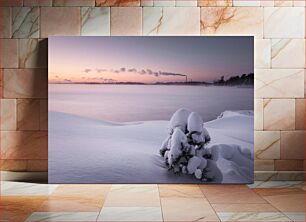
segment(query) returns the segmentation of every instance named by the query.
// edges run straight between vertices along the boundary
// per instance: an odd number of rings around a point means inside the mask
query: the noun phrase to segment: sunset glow
[[[202,81],[211,82],[223,76],[227,77],[235,75],[239,75],[253,72],[253,37],[49,37],[49,83],[104,83],[127,82],[155,83],[158,82],[185,82],[187,77],[188,81]]]

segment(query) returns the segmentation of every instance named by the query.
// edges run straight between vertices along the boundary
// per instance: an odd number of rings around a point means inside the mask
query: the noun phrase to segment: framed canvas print
[[[48,72],[49,152],[49,183],[206,183],[253,183],[254,135],[254,38],[250,36],[194,37],[189,36],[165,37],[57,37],[49,37]]]

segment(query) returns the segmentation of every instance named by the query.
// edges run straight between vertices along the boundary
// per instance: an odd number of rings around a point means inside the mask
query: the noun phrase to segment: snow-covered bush
[[[166,139],[164,140],[160,149],[160,153],[164,158],[165,161],[169,168],[175,173],[194,174],[197,179],[202,179],[207,180],[213,177],[210,172],[206,170],[208,163],[207,158],[210,158],[211,152],[204,147],[211,139],[208,131],[204,128],[203,124],[203,120],[201,116],[195,112],[191,112],[187,109],[181,108],[174,113],[170,120],[169,125],[169,133]],[[210,178],[206,178],[207,174]]]
[[[187,141],[187,137],[186,136],[180,128],[175,128],[173,133],[171,137],[170,144],[170,148],[168,154],[168,162],[169,166],[173,166],[174,165],[178,162],[180,157],[181,157],[183,152],[185,152],[190,149],[188,148],[190,147]]]
[[[181,108],[177,110],[172,116],[169,123],[169,130],[171,135],[175,128],[180,128],[185,134],[187,129],[187,124],[188,118],[191,112],[188,110],[184,108]]]
[[[165,140],[164,140],[160,149],[160,153],[163,157],[165,153],[165,152],[170,149],[170,143],[171,137],[174,132],[175,128],[179,128],[185,135],[187,130],[187,125],[188,117],[191,112],[188,110],[184,108],[180,108],[173,114],[169,122],[168,128],[168,132],[169,134]]]
[[[210,141],[210,137],[208,132],[203,126],[203,120],[201,116],[197,113],[196,112],[192,112],[188,117],[187,128],[188,131],[187,136],[189,140],[189,143],[194,145],[201,146],[202,146]]]

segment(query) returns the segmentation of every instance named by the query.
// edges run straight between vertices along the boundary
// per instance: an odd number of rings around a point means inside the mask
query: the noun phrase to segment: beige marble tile
[[[303,181],[304,179],[304,173],[300,171],[256,171],[254,174],[254,179],[258,181]]]
[[[16,130],[16,100],[14,99],[1,99],[0,102],[0,114],[1,120],[0,122],[1,130]]]
[[[305,9],[298,7],[264,7],[264,37],[267,38],[304,38],[305,26]]]
[[[39,125],[40,130],[48,130],[48,101],[47,99],[44,99],[40,100],[40,112],[39,119],[40,117],[39,123],[40,127]]]
[[[280,171],[303,171],[304,169],[304,161],[302,160],[275,160],[275,170]]]
[[[261,0],[261,6],[266,7],[273,7],[274,5],[274,0]]]
[[[277,202],[281,202],[286,199],[285,198],[286,197],[293,197],[296,195],[301,195],[305,194],[304,190],[300,188],[292,187],[284,187],[276,188],[278,187],[274,187],[270,188],[259,188],[254,189],[254,191],[267,200],[270,197],[279,197],[284,196],[284,198],[282,198],[278,199],[278,201],[274,202],[273,200],[273,205]],[[281,210],[282,212],[286,212],[287,209],[283,209],[285,210]],[[303,212],[301,211],[295,211],[298,212]],[[289,210],[288,212],[293,212]],[[270,202],[269,200],[268,202]],[[288,207],[290,207],[289,205]]]
[[[277,7],[288,7],[293,6],[293,0],[274,0],[274,6]]]
[[[175,6],[175,1],[177,0],[153,0],[153,3],[154,7],[168,7]]]
[[[48,160],[46,159],[44,160],[27,160],[27,171],[32,172],[47,172],[48,170]]]
[[[200,189],[198,185],[187,185],[189,184],[178,185],[174,184],[166,185],[160,184],[162,185],[158,185],[159,190],[159,194],[161,198],[179,197],[182,198],[204,198],[204,196]]]
[[[35,221],[47,221],[51,222],[66,221],[74,221],[91,222],[96,221],[97,218],[99,214],[99,212],[34,212],[27,218],[26,222]]]
[[[52,194],[52,196],[57,197],[77,197],[82,198],[97,199],[101,199],[105,200],[105,198],[109,192],[112,185],[106,184],[63,184],[56,188],[56,189]]]
[[[95,0],[53,0],[53,6],[95,6]]]
[[[17,130],[39,130],[39,119],[40,105],[40,101],[37,99],[17,99]]]
[[[263,34],[263,8],[259,7],[201,7],[201,34],[206,35],[253,35],[257,38],[262,38]]]
[[[278,131],[255,131],[254,138],[254,148],[255,158],[260,160],[262,159],[266,160],[267,159],[280,159],[280,132]]]
[[[0,39],[0,68],[18,68],[18,40],[14,39]]]
[[[176,0],[175,4],[176,6],[189,7],[196,7],[197,5],[197,0]]]
[[[293,6],[298,7],[305,7],[306,6],[306,2],[303,0],[293,0]]]
[[[257,69],[255,77],[255,92],[257,98],[303,98],[304,94],[304,69]]]
[[[2,158],[9,159],[47,159],[48,150],[47,149],[47,132],[23,131],[1,131],[1,154]]]
[[[255,39],[255,68],[271,68],[271,40],[269,39]]]
[[[48,196],[52,194],[54,190],[59,186],[55,184],[51,184],[24,182],[20,182],[20,178],[19,181],[9,181],[2,180],[1,183],[1,197],[6,196],[14,196],[16,197],[21,196],[28,197],[34,199],[38,198],[42,196]],[[4,180],[6,178],[2,176],[6,176],[9,180],[8,174],[10,173],[6,172],[2,172],[1,175]],[[19,173],[19,175],[28,175],[28,176],[32,175],[32,179],[34,177],[32,173],[22,172],[24,173]],[[13,175],[18,175],[17,173]],[[13,179],[12,176],[11,179]],[[28,179],[25,180],[28,181]],[[30,177],[25,177],[28,178]]]
[[[266,203],[262,203],[260,204],[212,204],[212,206],[216,212],[257,212],[277,212],[278,210],[270,204]]]
[[[140,7],[112,7],[111,10],[111,26],[110,24],[111,31],[111,35],[141,35],[142,31],[142,8]]]
[[[304,68],[305,66],[305,43],[304,39],[272,39],[272,68]]]
[[[305,212],[283,212],[285,215],[293,221],[296,222],[304,222],[305,220]]]
[[[304,69],[304,98],[306,98],[306,69]]]
[[[147,7],[148,6],[153,6],[154,2],[153,4],[154,0],[141,0],[141,6]]]
[[[304,185],[304,182],[302,181],[254,181],[254,183],[252,184],[248,184],[247,186],[252,189],[263,188],[268,190],[268,193],[272,187],[274,189],[277,188],[291,188],[292,190],[295,189],[303,189]]]
[[[9,160],[1,159],[0,162],[0,169],[3,171],[10,171],[19,172],[26,171],[27,169],[27,160]]]
[[[10,38],[11,36],[11,8],[9,7],[1,7],[0,10],[0,38]]]
[[[233,0],[198,0],[198,6],[205,7],[209,7],[209,6],[211,7],[216,6],[223,7],[232,6],[233,4]]]
[[[0,7],[15,6],[22,6],[23,4],[23,0],[1,0],[0,3]]]
[[[113,185],[105,201],[104,206],[107,207],[159,207],[160,205],[160,201],[159,196],[158,189],[157,185]]]
[[[143,35],[200,35],[200,9],[196,7],[163,7],[165,8],[159,7],[143,7]]]
[[[293,99],[264,99],[264,130],[287,130],[294,129],[295,127],[295,100]]]
[[[52,6],[52,0],[23,0],[24,4],[24,6]]]
[[[110,35],[110,8],[108,7],[82,7],[81,10],[81,35],[84,36],[99,36]]]
[[[47,98],[47,69],[5,69],[4,72],[4,97],[7,98]]]
[[[15,197],[9,196],[1,196],[0,203],[1,210],[0,219],[2,221],[12,221],[16,222],[25,221],[30,214],[37,209],[42,202],[47,197],[34,197],[36,198],[31,197],[17,196],[19,197],[13,196]]]
[[[236,7],[242,6],[249,7],[253,7],[251,6],[258,7],[261,5],[261,1],[259,0],[233,0],[233,6]]]
[[[281,131],[281,159],[304,159],[305,139],[305,131]]]
[[[266,201],[264,200],[257,194],[252,190],[250,189],[245,185],[200,185],[200,187],[205,196],[211,204],[243,204],[243,203],[247,204],[251,204],[266,203]]]
[[[291,220],[290,219],[280,212],[236,212],[220,212],[222,213],[218,213],[218,215],[222,222],[223,221],[253,221],[251,222],[258,221],[266,221],[264,222],[272,221],[279,222],[284,221],[288,222]]]
[[[0,69],[0,99],[4,98],[3,97],[3,69]]]
[[[48,199],[44,201],[37,211],[40,212],[99,212],[103,205],[104,199],[93,199],[86,197],[67,196],[63,197],[55,196],[51,195]]]
[[[255,107],[254,108],[254,129],[257,130],[263,130],[263,99],[255,99],[254,102]]]
[[[163,221],[161,209],[160,207],[103,207],[101,211],[97,220],[98,221],[125,221],[129,222],[133,221],[134,222],[139,221],[143,222],[147,221],[151,222],[156,221]]]
[[[183,198],[172,197],[168,198],[161,198],[161,202],[163,213],[163,217],[164,221],[170,221],[168,222],[179,221],[219,221],[219,220],[209,202],[204,198]]]
[[[46,39],[42,40],[36,39],[20,39],[19,42],[19,68],[47,68],[47,41]]]
[[[3,97],[3,69],[0,69],[0,99],[4,98]]]
[[[136,6],[140,6],[140,0],[96,0],[96,6],[115,6],[119,7],[117,6],[127,7],[131,6],[132,7]]]
[[[50,36],[55,35],[80,35],[80,28],[81,24],[80,15],[80,8],[78,7],[42,7],[41,10],[41,38],[47,38],[50,34]]]
[[[13,7],[12,12],[12,37],[15,38],[39,38],[39,30],[40,12],[38,7]]]
[[[305,101],[306,103],[305,99],[296,99],[295,102],[295,129],[300,130],[306,129],[305,128]]]
[[[257,171],[273,171],[274,169],[274,160],[255,160],[254,163],[254,170]]]
[[[266,189],[268,194],[263,196],[263,198],[269,202],[271,204],[282,212],[304,212],[305,210],[305,192],[299,189],[300,190],[290,189],[273,189],[273,193],[271,189],[270,190]]]

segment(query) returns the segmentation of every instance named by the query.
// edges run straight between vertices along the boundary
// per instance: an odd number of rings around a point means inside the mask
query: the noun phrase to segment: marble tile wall
[[[305,1],[297,0],[135,0],[0,0],[0,95],[1,169],[11,171],[47,171],[47,37],[51,35],[99,36],[120,35],[210,35],[255,35],[255,179],[292,180],[301,179],[304,159],[306,74],[305,69]],[[166,199],[161,204],[168,205]]]

